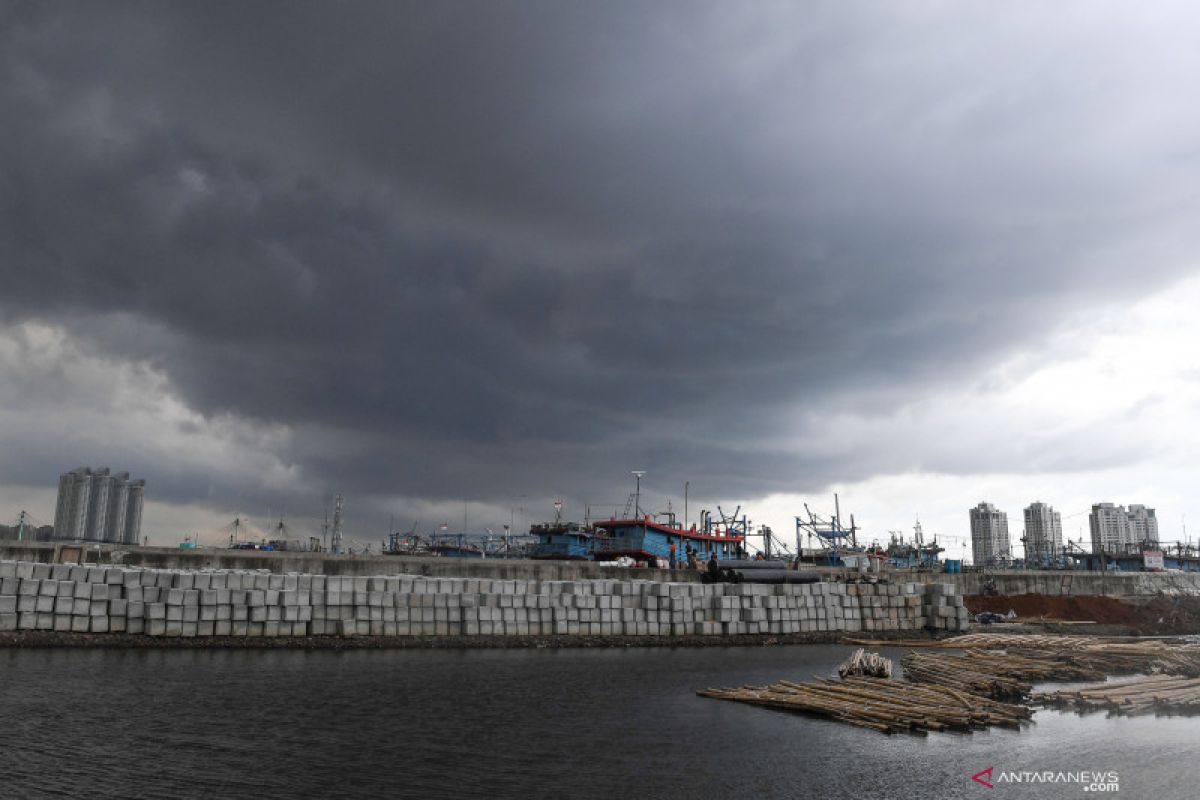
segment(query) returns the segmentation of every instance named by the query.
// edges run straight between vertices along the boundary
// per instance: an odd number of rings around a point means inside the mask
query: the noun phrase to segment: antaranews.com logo
[[[989,767],[972,776],[971,780],[991,790],[1005,784],[1078,784],[1084,792],[1119,792],[1119,774],[1114,770],[1100,772],[1090,771],[996,771],[994,767]]]

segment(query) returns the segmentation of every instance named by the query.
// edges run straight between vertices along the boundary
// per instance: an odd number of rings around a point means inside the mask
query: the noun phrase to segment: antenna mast
[[[343,539],[342,534],[342,518],[343,496],[339,493],[335,498],[334,512],[332,528],[332,536],[330,546],[330,552],[333,554],[342,554],[343,551],[342,546]]]

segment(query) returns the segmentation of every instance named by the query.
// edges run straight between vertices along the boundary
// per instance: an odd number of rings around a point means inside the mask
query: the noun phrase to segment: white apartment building
[[[969,510],[971,527],[973,562],[976,566],[999,565],[1011,559],[1011,551],[1007,517],[1006,513],[997,509],[991,503],[981,502],[979,505]]]
[[[1144,542],[1157,545],[1159,540],[1157,520],[1154,509],[1138,504],[1131,504],[1128,510],[1123,506],[1117,506],[1112,503],[1098,503],[1093,505],[1089,519],[1090,523],[1093,552],[1125,552],[1135,549]]]
[[[54,525],[54,539],[129,544],[140,544],[140,526],[144,494],[144,480],[129,480],[129,473],[112,474],[106,466],[95,470],[83,466],[60,476],[59,488]]]
[[[1038,564],[1052,561],[1062,553],[1063,543],[1061,514],[1045,503],[1038,501],[1024,509],[1025,533],[1025,556],[1028,563]]]

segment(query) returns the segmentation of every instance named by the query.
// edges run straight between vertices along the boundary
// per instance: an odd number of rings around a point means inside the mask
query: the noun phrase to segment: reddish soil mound
[[[978,595],[965,597],[965,603],[973,615],[987,610],[1005,615],[1011,609],[1021,618],[1074,621],[1092,621],[1100,624],[1125,625],[1142,634],[1189,634],[1200,633],[1200,597],[1163,597],[1118,599],[1110,597],[1085,595],[1062,597],[1037,594],[1005,596],[990,596]]]
[[[1115,598],[1099,596],[1076,596],[1060,597],[1037,594],[1024,594],[1005,596],[970,596],[965,599],[966,604],[973,615],[987,610],[1005,615],[1010,609],[1022,618],[1042,618],[1073,621],[1090,621],[1106,624],[1122,624],[1135,625],[1145,621],[1138,609]]]

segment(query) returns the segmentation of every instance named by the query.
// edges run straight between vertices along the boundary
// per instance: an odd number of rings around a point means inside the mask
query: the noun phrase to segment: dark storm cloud
[[[65,326],[96,352],[146,361],[162,371],[192,409],[289,426],[298,433],[279,455],[315,482],[365,494],[494,500],[522,493],[613,494],[632,466],[650,469],[667,484],[691,477],[713,495],[754,495],[854,479],[890,466],[863,453],[805,454],[805,420],[819,427],[826,408],[886,416],[915,391],[933,391],[1046,334],[1068,311],[1152,290],[1190,269],[1195,240],[1196,119],[1175,56],[1129,59],[1129,36],[1173,37],[1166,21],[1116,25],[1048,13],[952,5],[942,13],[818,4],[792,7],[590,3],[284,4],[269,3],[9,5],[3,13],[0,162],[0,311],[6,320],[38,319]]]

